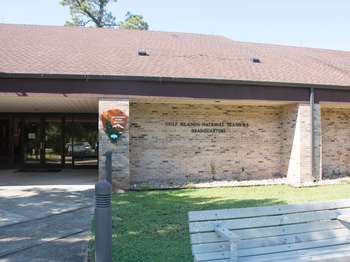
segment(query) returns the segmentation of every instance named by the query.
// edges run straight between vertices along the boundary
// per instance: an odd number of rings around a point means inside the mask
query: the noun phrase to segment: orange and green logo
[[[102,113],[101,116],[103,127],[105,132],[109,138],[111,142],[117,142],[123,133],[126,127],[128,120],[128,116],[122,111],[118,109],[112,109]]]

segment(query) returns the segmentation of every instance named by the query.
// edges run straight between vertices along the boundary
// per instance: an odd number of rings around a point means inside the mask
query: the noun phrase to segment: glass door
[[[71,118],[66,118],[65,125],[65,166],[75,168],[96,168],[98,163],[98,138],[97,117],[81,116],[75,116]]]
[[[63,125],[61,117],[46,117],[44,120],[44,149],[43,156],[44,154],[44,165],[47,167],[54,166],[58,166],[62,165],[62,152],[63,152],[62,148],[63,134],[62,129]]]
[[[30,118],[24,120],[23,133],[23,161],[25,166],[32,165],[39,166],[44,162],[42,157],[43,153],[42,151],[43,145],[42,141],[42,137],[41,118]]]
[[[62,131],[62,117],[33,117],[31,118],[25,118],[23,128],[23,162],[24,166],[29,167],[31,166],[47,168],[54,166],[58,166],[62,165],[62,146],[63,148],[62,139],[63,134]]]
[[[52,168],[61,168],[65,167],[72,168],[96,168],[98,163],[98,139],[97,116],[77,116],[49,115],[42,115],[40,116],[35,116],[19,117],[15,119],[14,123],[16,131],[14,137],[15,144],[14,149],[16,156],[16,161],[25,167]],[[20,157],[17,157],[17,152],[19,152]]]
[[[1,166],[5,166],[9,163],[10,159],[10,120],[7,118],[1,119],[0,117],[0,168]]]
[[[75,117],[73,120],[73,142],[72,146],[73,158],[73,164],[74,168],[81,168],[96,167],[98,163],[98,137],[97,118],[86,117],[80,116],[82,117]]]

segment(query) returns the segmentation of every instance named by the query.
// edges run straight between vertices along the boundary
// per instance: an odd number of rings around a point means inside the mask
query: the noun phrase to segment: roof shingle
[[[204,35],[197,34],[123,30],[69,27],[21,25],[0,24],[0,72],[10,74],[33,74],[78,75],[130,76],[185,78],[223,80],[234,80],[268,82],[312,84],[344,86],[350,86],[350,52],[308,48],[293,47],[267,44],[248,43],[233,41],[222,36]],[[138,56],[139,49],[145,49],[150,56]],[[259,58],[262,63],[253,63],[251,58]]]

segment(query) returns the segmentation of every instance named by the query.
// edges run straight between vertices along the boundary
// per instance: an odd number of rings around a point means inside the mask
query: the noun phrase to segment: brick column
[[[320,178],[320,132],[321,127],[320,123],[321,119],[320,107],[318,103],[314,105],[313,121],[314,121],[312,129],[311,108],[310,104],[297,104],[296,117],[294,132],[292,139],[293,139],[290,156],[287,176],[290,184],[296,186],[300,186],[318,181]],[[311,147],[313,143],[314,148],[313,152]],[[313,130],[314,135],[311,134]]]
[[[126,126],[125,131],[120,139],[117,143],[112,143],[107,135],[104,130],[103,125],[101,118],[101,114],[106,111],[113,109],[118,109],[124,112],[129,117],[129,100],[120,100],[104,99],[100,99],[99,102],[99,178],[105,178],[105,159],[104,154],[108,151],[113,151],[112,160],[112,188],[114,192],[125,190],[129,190],[130,186],[129,157],[129,124]]]
[[[313,175],[315,180],[318,181],[322,179],[322,150],[321,121],[321,108],[320,104],[315,104],[314,107],[314,154]]]

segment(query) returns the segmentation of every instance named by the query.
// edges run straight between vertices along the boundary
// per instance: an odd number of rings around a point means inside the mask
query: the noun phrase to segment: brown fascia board
[[[0,78],[21,79],[25,78],[28,79],[53,79],[82,80],[86,81],[93,80],[125,81],[140,81],[149,82],[166,83],[164,82],[173,83],[200,83],[224,85],[240,85],[281,87],[309,88],[323,89],[346,90],[350,90],[350,86],[331,85],[313,84],[302,83],[284,82],[252,81],[254,80],[241,80],[219,79],[193,78],[164,77],[158,76],[145,76],[113,75],[90,75],[68,74],[38,74],[16,73],[8,73],[0,72]]]

